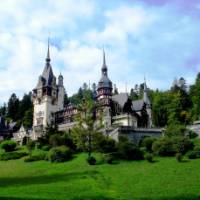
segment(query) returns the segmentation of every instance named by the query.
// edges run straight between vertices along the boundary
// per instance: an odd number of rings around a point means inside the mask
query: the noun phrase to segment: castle
[[[151,103],[147,93],[148,93],[146,82],[144,82],[144,86],[143,99],[132,101],[129,97],[128,93],[113,94],[113,85],[108,76],[108,68],[106,63],[105,53],[103,49],[103,64],[101,70],[101,77],[98,83],[97,90],[93,91],[95,94],[95,98],[103,108],[103,115],[104,131],[112,137],[117,140],[120,134],[126,135],[132,140],[137,140],[142,137],[147,136],[161,136],[161,130],[159,129],[152,128],[152,118]],[[32,93],[33,105],[34,105],[33,122],[33,128],[29,136],[31,139],[35,140],[42,135],[46,127],[52,123],[56,123],[59,130],[68,131],[76,124],[74,117],[78,112],[76,107],[71,104],[67,105],[64,105],[64,101],[65,89],[63,83],[63,77],[60,73],[58,77],[58,82],[54,75],[50,61],[51,61],[50,57],[49,42],[48,43],[48,47],[44,70],[39,77],[38,82]],[[23,138],[24,135],[28,135],[22,126],[22,131],[14,134],[15,141],[20,139],[18,138]]]

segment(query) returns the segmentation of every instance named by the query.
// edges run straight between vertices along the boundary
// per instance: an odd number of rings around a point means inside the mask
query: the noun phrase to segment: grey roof
[[[38,88],[45,86],[52,86],[56,81],[56,77],[54,76],[52,68],[50,62],[49,44],[48,42],[48,46],[47,55],[45,67],[42,74],[39,78],[38,82],[37,87]]]
[[[119,93],[121,94],[117,94],[112,96],[112,100],[116,102],[123,108],[125,103],[127,102],[128,98],[128,94],[126,93]]]
[[[111,88],[112,90],[112,83],[108,77],[107,72],[107,66],[106,64],[105,53],[103,49],[103,64],[101,69],[102,73],[101,79],[100,80],[98,84],[98,89],[103,88]]]
[[[98,84],[98,89],[101,88],[112,88],[112,83],[108,77],[104,75],[103,74]]]
[[[143,99],[139,100],[132,101],[133,110],[136,111],[138,111],[142,110],[142,106],[143,108],[144,103]]]

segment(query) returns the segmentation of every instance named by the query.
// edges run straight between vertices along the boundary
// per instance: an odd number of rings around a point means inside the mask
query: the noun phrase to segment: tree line
[[[153,123],[155,127],[164,127],[172,125],[186,125],[190,124],[194,121],[200,119],[200,73],[198,73],[194,85],[188,85],[183,77],[174,80],[173,84],[169,89],[164,91],[156,89],[157,90],[152,90],[148,89],[148,93],[152,104],[152,115]],[[31,99],[31,92],[24,95],[21,100],[17,97],[15,93],[11,95],[7,103],[0,107],[0,115],[2,115],[9,121],[16,121],[20,125],[22,122],[25,127],[29,128],[32,126],[33,110],[33,105]],[[78,89],[77,93],[69,97],[65,93],[65,105],[71,104],[78,105],[84,100],[94,100],[95,98],[96,85],[93,83],[91,88],[84,82],[83,86]],[[131,88],[129,98],[133,100],[141,99],[143,95],[144,85],[143,83],[137,86],[136,84],[134,88]],[[117,94],[119,93],[115,85],[112,93]]]

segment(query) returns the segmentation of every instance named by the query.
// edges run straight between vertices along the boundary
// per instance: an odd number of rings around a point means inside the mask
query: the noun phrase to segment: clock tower
[[[37,138],[39,134],[41,134],[44,130],[47,125],[49,125],[54,121],[53,114],[54,113],[64,108],[64,92],[65,92],[63,84],[63,76],[59,74],[58,80],[58,84],[56,84],[56,78],[53,73],[52,67],[50,63],[51,59],[50,60],[49,42],[48,40],[48,47],[46,61],[44,69],[42,75],[39,76],[39,79],[36,88],[33,89],[33,94],[32,96],[34,108],[33,119],[33,132],[38,134],[35,134]]]

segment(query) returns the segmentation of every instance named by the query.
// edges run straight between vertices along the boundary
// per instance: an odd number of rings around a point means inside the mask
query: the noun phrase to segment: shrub
[[[49,145],[45,145],[44,147],[43,145],[41,149],[44,151],[49,151],[51,147]]]
[[[41,153],[39,154],[30,156],[25,158],[24,161],[25,162],[31,162],[36,161],[45,160],[46,156],[46,154],[45,153]]]
[[[113,164],[115,160],[116,161],[117,160],[119,156],[118,153],[107,153],[109,154],[105,154],[104,157],[104,161],[109,164]]]
[[[191,130],[189,130],[187,135],[188,135],[190,139],[193,139],[198,137],[198,134],[195,132]]]
[[[133,143],[128,141],[122,140],[123,141],[119,141],[118,146],[117,144],[119,156],[121,159],[130,160],[139,160],[143,159],[143,155],[142,150],[141,152],[138,146],[137,146]]]
[[[11,152],[15,150],[17,145],[15,141],[11,140],[6,140],[1,143],[1,148],[5,150],[7,152]]]
[[[93,165],[97,164],[96,163],[96,159],[92,156],[88,157],[87,160],[88,164]]]
[[[28,141],[26,146],[29,152],[29,155],[31,155],[32,151],[35,147],[35,142],[31,140]]]
[[[174,156],[176,152],[176,150],[174,146],[174,143],[172,138],[164,137],[166,138],[162,138],[158,140],[153,143],[152,148],[153,152],[157,154],[157,155],[164,156]]]
[[[73,141],[71,136],[67,133],[64,133],[61,137],[61,144],[66,146],[73,150],[76,150],[76,146]]]
[[[54,134],[50,136],[49,140],[49,144],[54,147],[61,145],[61,136],[57,134]]]
[[[187,131],[185,126],[176,124],[170,124],[167,128],[165,132],[165,136],[172,137],[176,136],[174,137],[181,136],[185,136],[186,132]]]
[[[191,159],[196,159],[197,157],[197,152],[195,151],[189,151],[187,154],[188,158]]]
[[[7,152],[0,154],[0,160],[4,161],[9,160],[15,159],[19,159],[23,157],[29,155],[25,152]]]
[[[64,146],[59,146],[61,147],[55,147],[51,149],[50,150],[48,154],[48,160],[52,162],[63,162],[68,160],[71,159],[72,155],[71,151],[68,147]]]
[[[175,156],[177,161],[180,162],[181,162],[183,157],[181,153],[176,153]]]
[[[148,162],[152,163],[153,161],[153,154],[149,153],[148,152],[145,156],[145,158]]]
[[[176,139],[175,137],[173,141],[174,143],[174,147],[177,153],[180,153],[184,155],[184,154],[190,150],[191,150],[195,147],[194,146],[191,140],[185,137],[176,137]]]
[[[100,152],[107,153],[115,152],[117,151],[116,144],[115,140],[114,140],[110,138],[104,138],[99,142],[98,146],[99,144],[99,148]]]
[[[199,147],[198,145],[194,147],[194,151],[195,151],[198,158],[200,158],[200,145]]]
[[[142,141],[141,147],[142,146],[143,148],[144,146],[147,152],[152,152],[152,147],[153,143],[157,140],[155,138],[149,137],[145,137]]]

